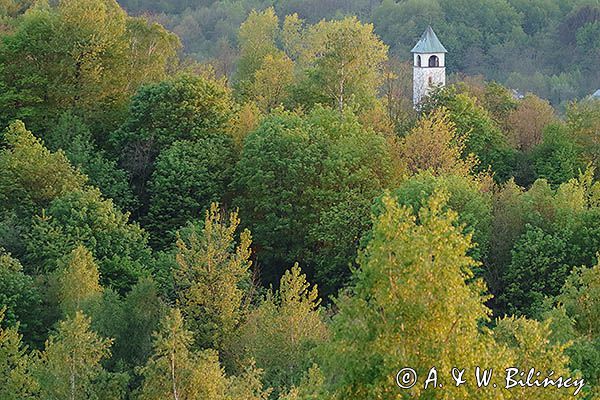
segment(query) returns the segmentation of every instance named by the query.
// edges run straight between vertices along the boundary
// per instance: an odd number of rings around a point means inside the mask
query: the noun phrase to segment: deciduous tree
[[[58,300],[64,315],[72,317],[78,311],[83,311],[85,306],[91,301],[95,300],[102,292],[102,288],[99,283],[100,275],[96,264],[91,253],[84,246],[79,245],[69,254],[62,259],[58,269],[55,273],[56,279],[56,289]]]
[[[244,289],[250,285],[250,250],[251,238],[248,229],[242,232],[236,245],[235,235],[239,224],[238,212],[233,212],[226,216],[221,213],[217,204],[213,203],[207,212],[201,232],[192,230],[188,236],[177,241],[177,267],[174,271],[175,287],[178,305],[181,309],[194,335],[196,345],[201,348],[214,348],[223,349],[222,345],[230,336],[240,320],[245,293]]]
[[[477,164],[477,158],[472,154],[465,154],[465,138],[458,135],[454,124],[449,118],[445,109],[439,109],[428,116],[419,120],[416,127],[402,139],[400,146],[401,155],[410,172],[429,171],[436,175],[452,174],[462,176],[468,176],[474,169]]]
[[[234,163],[233,142],[230,136],[223,134],[215,135],[193,141],[177,141],[159,154],[155,165],[155,169],[149,184],[149,210],[146,224],[152,236],[152,243],[158,248],[164,248],[168,245],[173,243],[175,238],[175,230],[183,226],[189,221],[195,220],[202,215],[212,202],[221,201],[227,193],[229,184],[232,180]]]
[[[302,378],[312,364],[310,350],[314,346],[323,343],[327,337],[327,330],[319,305],[320,301],[316,286],[311,287],[297,265],[283,275],[278,292],[270,290],[257,308],[249,312],[236,340],[242,350],[241,358],[249,357],[255,360],[258,367],[264,370],[264,382],[267,386],[275,388],[275,394],[300,384]]]
[[[507,119],[507,123],[510,134],[510,139],[513,145],[520,150],[524,151],[528,151],[537,145],[542,142],[544,128],[556,120],[555,112],[551,105],[546,101],[534,95],[529,94],[524,99],[519,102],[517,107],[509,115]]]
[[[383,64],[387,59],[387,46],[375,35],[373,24],[363,24],[355,17],[348,17],[338,21],[322,21],[308,29],[306,40],[309,44],[306,54],[308,68],[306,74],[307,83],[313,90],[326,98],[331,106],[342,112],[347,105],[354,104],[359,107],[369,108],[372,103],[378,89],[383,81]]]
[[[45,350],[40,354],[35,366],[34,374],[40,385],[40,399],[46,400],[61,399],[76,399],[81,398],[115,400],[121,399],[124,393],[124,389],[127,379],[126,375],[109,373],[103,368],[101,362],[110,356],[111,339],[105,339],[100,337],[90,329],[90,319],[78,311],[75,315],[59,323],[56,333],[46,343]]]
[[[4,328],[4,312],[5,308],[0,308],[0,398],[8,400],[19,400],[32,398],[36,395],[38,387],[38,383],[31,375],[31,366],[32,360],[26,349],[21,342],[22,337],[18,332],[18,326],[14,326],[9,328]]]

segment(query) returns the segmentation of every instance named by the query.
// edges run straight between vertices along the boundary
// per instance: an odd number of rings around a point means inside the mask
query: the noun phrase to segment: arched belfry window
[[[421,67],[421,56],[419,55],[417,55],[417,66],[420,67]]]
[[[429,59],[428,63],[429,67],[439,67],[439,59],[437,56],[433,55],[429,58]]]

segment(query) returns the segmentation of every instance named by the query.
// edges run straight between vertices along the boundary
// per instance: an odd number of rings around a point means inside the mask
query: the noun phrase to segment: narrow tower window
[[[429,58],[429,63],[428,61],[429,67],[439,67],[439,59],[437,56],[433,55]]]
[[[421,67],[421,56],[419,55],[417,55],[417,66],[420,67]]]

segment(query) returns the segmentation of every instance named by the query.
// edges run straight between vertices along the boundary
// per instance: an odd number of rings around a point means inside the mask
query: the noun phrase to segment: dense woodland
[[[534,1],[282,1],[274,8],[248,2],[123,1],[131,16],[113,0],[61,0],[56,2],[0,0],[0,377],[0,399],[273,400],[448,398],[453,399],[573,399],[573,388],[477,388],[472,381],[458,387],[400,390],[395,381],[398,369],[411,365],[422,377],[433,366],[446,373],[452,368],[532,368],[585,379],[586,385],[577,398],[594,399],[600,395],[600,100],[567,101],[599,87],[600,6],[597,2],[540,0]],[[402,61],[427,22],[433,21],[457,74],[452,85],[435,90],[415,112],[412,103],[412,66]],[[510,82],[523,82],[553,101],[530,93],[516,99]],[[155,21],[166,22],[180,37]]]
[[[523,92],[532,92],[550,101],[556,107],[564,108],[570,100],[587,96],[600,87],[600,16],[598,0],[341,0],[119,0],[120,4],[133,15],[144,14],[161,23],[180,37],[188,54],[197,59],[219,60],[221,73],[228,74],[232,72],[231,66],[238,54],[238,28],[252,9],[263,10],[272,5],[280,19],[295,13],[308,23],[313,24],[323,19],[339,19],[349,16],[356,16],[363,22],[373,23],[375,32],[390,49],[390,59],[408,60],[410,50],[428,24],[432,25],[444,44],[451,50],[448,56],[448,66],[455,80],[462,80],[465,75],[481,75]]]

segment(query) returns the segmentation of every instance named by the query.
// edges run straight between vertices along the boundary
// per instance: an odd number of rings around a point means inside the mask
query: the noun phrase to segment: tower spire
[[[413,102],[416,108],[430,91],[433,87],[445,85],[446,78],[445,69],[445,56],[447,51],[438,38],[431,26],[428,26],[417,43],[411,51],[413,55]]]

